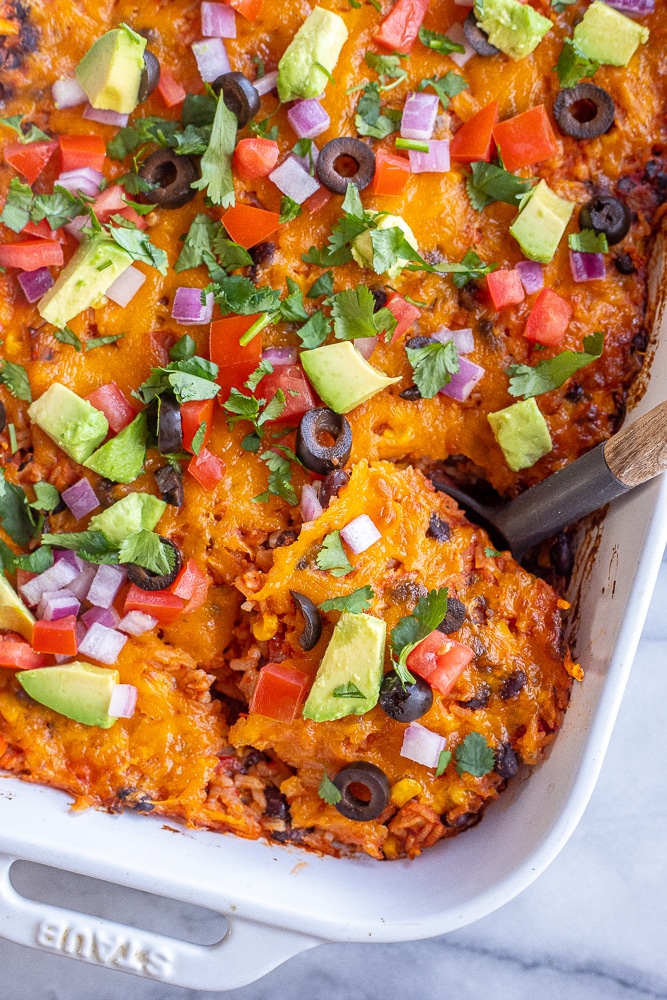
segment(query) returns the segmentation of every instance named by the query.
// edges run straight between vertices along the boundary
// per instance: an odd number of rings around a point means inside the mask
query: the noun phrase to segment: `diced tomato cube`
[[[188,614],[198,609],[205,603],[209,588],[209,580],[207,576],[199,567],[194,559],[189,559],[185,566],[183,567],[171,588],[173,593],[187,602],[184,608],[184,613]]]
[[[410,329],[413,324],[421,315],[421,310],[407,300],[397,292],[391,292],[386,301],[386,306],[394,316],[396,320],[396,325],[392,337],[392,343],[396,342]]]
[[[386,48],[404,54],[409,53],[417,37],[429,5],[429,0],[397,0],[387,17],[383,21],[378,32],[373,37],[374,41]]]
[[[311,214],[315,214],[321,210],[331,201],[332,193],[322,186],[307,198],[303,203],[303,208]]]
[[[181,598],[175,595],[170,590],[145,591],[132,584],[129,589],[125,600],[123,612],[125,614],[134,610],[140,611],[157,619],[160,624],[165,625],[173,623],[183,611],[185,603]]]
[[[505,169],[512,171],[535,164],[558,154],[558,143],[543,104],[493,126],[493,136],[500,151]]]
[[[259,319],[260,313],[247,316],[232,316],[213,321],[210,328],[209,353],[210,359],[219,366],[217,382],[221,386],[220,401],[225,402],[228,398],[232,387],[242,390],[244,384],[250,375],[258,366],[261,359],[261,336],[256,336],[245,347],[239,344],[240,337]]]
[[[289,420],[300,418],[303,414],[317,406],[317,402],[312,389],[301,366],[297,365],[281,365],[276,367],[273,372],[264,376],[259,383],[256,392],[258,398],[264,398],[268,405],[274,397],[279,389],[284,393],[285,406],[279,416],[272,421],[268,419],[267,423]]]
[[[61,229],[52,230],[49,225],[46,219],[42,219],[38,224],[28,222],[21,232],[23,235],[30,236],[46,240],[57,240],[62,243],[66,242],[66,236]]]
[[[32,185],[44,169],[58,146],[58,141],[41,141],[25,144],[19,141],[7,143],[3,148],[4,160],[24,176],[28,184]]]
[[[371,186],[372,194],[381,195],[398,195],[403,192],[411,173],[409,160],[404,157],[388,153],[381,150],[376,154],[376,165],[374,177]]]
[[[498,101],[493,101],[475,114],[456,132],[450,144],[450,158],[453,163],[469,163],[477,161],[491,162],[494,146],[493,131],[498,119]]]
[[[265,240],[279,228],[280,221],[280,214],[242,204],[237,204],[225,212],[221,220],[232,240],[247,249]]]
[[[528,340],[549,346],[555,346],[562,341],[572,316],[573,310],[569,301],[560,296],[551,289],[545,288],[539,294],[533,306],[524,330],[524,335]]]
[[[184,449],[193,453],[192,442],[202,423],[206,424],[203,438],[200,447],[205,448],[209,442],[213,421],[214,399],[207,400],[192,400],[181,405],[181,417]]]
[[[169,108],[171,108],[183,103],[187,95],[186,91],[182,86],[174,77],[170,69],[163,66],[162,65],[157,90],[165,105]]]
[[[225,463],[219,457],[212,453],[206,448],[202,447],[198,455],[193,457],[188,466],[188,471],[206,490],[210,490],[214,489],[224,476],[225,470]]]
[[[406,663],[409,670],[427,680],[429,684],[444,695],[448,694],[462,672],[474,657],[474,652],[466,645],[459,643],[435,629],[408,655]]]
[[[63,248],[61,243],[56,240],[38,239],[10,243],[0,244],[0,266],[11,267],[27,271],[32,271],[44,266],[61,266],[64,262]]]
[[[34,626],[33,633],[33,648],[35,652],[65,655],[75,655],[77,651],[76,626],[77,622],[76,616],[71,615],[54,621],[37,621]]]
[[[86,397],[87,401],[104,414],[112,432],[116,434],[129,425],[136,415],[135,410],[126,396],[114,381],[101,386]]]
[[[249,21],[255,21],[259,16],[262,6],[263,0],[227,0],[230,6],[234,8],[239,13]]]
[[[277,164],[279,153],[279,147],[276,141],[257,136],[242,139],[238,142],[235,148],[232,161],[233,167],[238,176],[244,179],[254,179],[268,176]]]
[[[61,156],[61,166],[63,172],[84,167],[90,167],[101,172],[106,158],[106,146],[104,141],[101,137],[94,135],[77,135],[75,136],[60,136],[59,140]]]
[[[525,292],[519,273],[516,269],[508,270],[503,268],[487,274],[487,281],[488,289],[494,308],[499,310],[511,305],[519,304],[525,299]]]
[[[28,643],[22,640],[16,640],[12,639],[0,642],[0,667],[25,670],[34,669],[47,665],[49,659],[46,655],[34,651]]]
[[[283,663],[268,663],[260,670],[256,687],[249,706],[249,711],[288,724],[293,722],[310,682],[310,676]]]

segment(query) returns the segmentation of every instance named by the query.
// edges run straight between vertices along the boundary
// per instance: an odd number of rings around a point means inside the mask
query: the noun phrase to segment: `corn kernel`
[[[278,619],[276,615],[269,613],[256,620],[252,627],[253,634],[256,640],[261,641],[269,641],[275,634],[278,627]]]
[[[399,849],[398,840],[395,835],[389,834],[384,842],[382,846],[383,852],[386,858],[390,860],[395,860],[399,855]]]
[[[391,802],[399,808],[406,804],[409,800],[420,794],[423,790],[421,784],[413,778],[405,778],[400,780],[391,787]]]

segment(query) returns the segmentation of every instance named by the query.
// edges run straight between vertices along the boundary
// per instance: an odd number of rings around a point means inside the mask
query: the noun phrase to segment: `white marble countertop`
[[[585,815],[566,847],[544,874],[519,897],[481,921],[443,937],[415,943],[383,945],[325,945],[293,959],[255,984],[227,993],[206,994],[169,987],[0,941],[1,998],[28,1000],[121,1000],[191,1000],[208,996],[238,1000],[285,1000],[302,995],[310,1000],[384,1000],[387,996],[416,995],[433,1000],[454,996],[459,1000],[533,1000],[647,1000],[667,997],[667,852],[665,848],[667,731],[663,708],[667,699],[667,559],[662,568],[621,711],[598,784]],[[90,910],[176,935],[183,934],[206,944],[219,938],[219,918],[180,904],[164,904],[156,916],[155,898],[31,866],[22,873],[19,888],[38,898],[79,907],[87,899]]]

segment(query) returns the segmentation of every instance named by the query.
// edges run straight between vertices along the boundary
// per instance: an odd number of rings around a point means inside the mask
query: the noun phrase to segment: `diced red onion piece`
[[[319,501],[317,488],[313,485],[309,484],[305,484],[302,488],[300,502],[300,511],[304,522],[312,521],[318,518],[323,512],[323,508]]]
[[[76,596],[79,601],[83,601],[87,596],[91,584],[95,577],[97,569],[97,565],[89,563],[84,563],[84,567],[78,574],[73,581],[68,584],[68,588]]]
[[[443,737],[414,721],[407,728],[404,733],[403,743],[400,752],[401,756],[431,768],[437,768],[441,752],[446,748],[446,741]]]
[[[118,592],[125,581],[128,572],[124,566],[101,564],[98,568],[94,579],[88,591],[87,600],[93,605],[104,608],[110,608]]]
[[[113,688],[107,711],[108,715],[115,718],[130,718],[134,715],[136,707],[138,691],[136,687],[132,685],[118,684]]]
[[[37,606],[47,591],[57,591],[67,587],[78,575],[78,570],[63,558],[58,561],[55,561],[51,567],[19,587],[19,591],[25,603],[30,607]]]
[[[120,621],[120,615],[113,607],[107,608],[96,606],[91,608],[82,615],[81,619],[87,628],[91,628],[93,624],[98,623],[112,629],[117,628]]]
[[[428,92],[411,92],[407,94],[402,113],[400,135],[404,138],[424,141],[430,139],[433,132],[438,111],[439,99],[437,94]]]
[[[77,106],[87,102],[87,96],[81,87],[76,78],[63,78],[56,81],[52,86],[52,94],[55,105],[58,109]]]
[[[146,280],[145,274],[131,264],[126,270],[119,275],[105,293],[106,297],[121,307],[127,306],[137,292],[142,286]]]
[[[353,340],[353,345],[362,357],[368,360],[377,346],[377,336],[372,337],[358,338]]]
[[[341,537],[347,544],[354,554],[359,554],[365,551],[382,537],[380,532],[368,515],[362,514],[357,517],[347,524],[340,532]]]
[[[570,250],[569,253],[571,272],[574,280],[579,283],[594,280],[604,279],[606,272],[604,257],[603,253],[591,253],[574,251]]]
[[[473,331],[469,328],[465,328],[454,330],[444,328],[429,335],[443,344],[453,341],[459,354],[466,354],[471,353],[474,349],[474,342]]]
[[[459,356],[459,371],[453,374],[449,383],[439,390],[441,394],[448,396],[460,402],[464,402],[485,373],[485,369],[466,358]]]
[[[542,265],[536,261],[522,260],[515,265],[518,272],[524,289],[527,294],[531,294],[544,288],[544,270]]]
[[[448,54],[450,59],[458,66],[462,67],[475,55],[475,51],[469,44],[465,36],[462,24],[456,22],[445,32],[452,42],[462,45],[465,49],[465,53],[453,52]]]
[[[44,266],[32,271],[23,271],[18,274],[18,281],[28,302],[33,303],[39,300],[54,284],[54,280],[48,268]]]
[[[253,85],[260,96],[262,96],[269,93],[277,87],[278,70],[267,73],[262,77],[253,81]]]
[[[219,76],[231,71],[231,67],[223,41],[219,38],[208,38],[192,43],[191,47],[196,60],[198,69],[203,82],[212,82]]]
[[[281,164],[270,173],[269,177],[282,193],[301,205],[308,198],[319,190],[320,186],[317,180],[309,174],[297,157],[290,154]]]
[[[127,640],[127,636],[116,630],[108,628],[98,623],[94,623],[78,646],[78,653],[96,660],[107,665],[114,664]]]
[[[226,4],[203,1],[200,8],[201,18],[201,29],[203,37],[237,38],[235,10]]]
[[[37,612],[37,617],[42,620],[53,621],[72,615],[78,615],[80,607],[80,603],[74,595],[68,588],[56,591],[48,591],[44,592],[40,601]]]
[[[439,140],[429,139],[429,152],[409,150],[409,158],[412,173],[443,173],[450,171],[450,145],[449,140]]]
[[[202,325],[207,324],[211,321],[214,302],[214,296],[212,292],[206,293],[206,304],[202,304],[202,290],[198,288],[185,287],[181,286],[176,290],[171,315],[173,319],[183,325]]]
[[[274,366],[287,365],[293,365],[297,363],[298,357],[298,352],[296,347],[283,346],[285,347],[270,347],[265,349],[262,353],[262,359]]]
[[[84,517],[99,506],[99,501],[89,481],[84,476],[61,494],[63,500],[68,507],[75,518],[79,519]]]
[[[119,622],[117,626],[118,630],[134,636],[138,636],[152,630],[158,624],[158,620],[152,616],[135,610],[127,613]]]
[[[654,13],[655,9],[655,0],[605,0],[609,5],[624,13],[637,16],[641,16]]]
[[[99,193],[100,187],[104,179],[103,174],[91,167],[82,167],[77,169],[61,173],[55,181],[53,186],[59,186],[64,188],[74,194],[80,193],[93,197]]]
[[[295,102],[287,113],[288,120],[292,128],[299,138],[315,138],[327,130],[330,125],[330,116],[315,97]]]
[[[52,552],[55,563],[63,559],[67,562],[79,573],[81,572],[86,564],[76,553],[75,551],[66,549],[54,549]]]
[[[88,225],[90,225],[90,218],[86,215],[76,216],[76,217],[62,227],[63,230],[75,238],[80,241],[83,236],[82,230]]]
[[[112,126],[123,128],[127,126],[129,119],[129,114],[120,113],[116,111],[108,109],[95,109],[88,103],[81,116],[85,119]]]

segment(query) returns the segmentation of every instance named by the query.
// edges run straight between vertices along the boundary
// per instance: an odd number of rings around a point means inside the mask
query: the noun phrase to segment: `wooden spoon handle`
[[[610,470],[620,482],[629,487],[633,487],[648,481],[667,469],[667,400],[654,408],[631,425],[623,428],[604,445],[604,456]]]

